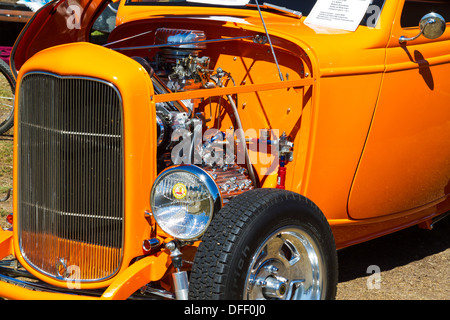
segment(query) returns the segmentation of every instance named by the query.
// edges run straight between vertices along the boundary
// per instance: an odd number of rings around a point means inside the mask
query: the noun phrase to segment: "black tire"
[[[310,200],[296,193],[275,189],[257,189],[242,194],[231,201],[215,216],[203,238],[195,257],[190,279],[189,298],[203,300],[237,300],[259,298],[273,299],[306,298],[335,299],[338,277],[337,254],[333,235],[326,219],[318,207]],[[306,248],[311,248],[321,264],[308,264],[308,255],[298,254],[302,248],[300,238],[305,238]],[[311,280],[318,272],[314,268],[320,267],[320,279],[316,279],[320,286],[309,286],[309,280],[294,279],[295,277],[309,279],[309,266],[311,266]],[[277,255],[270,252],[279,246]],[[294,297],[290,288],[297,290]],[[312,294],[306,294],[308,287]],[[285,277],[293,273],[296,275],[291,277]],[[261,254],[266,250],[265,256]]]
[[[0,80],[1,84],[7,92],[0,91],[0,134],[3,134],[9,130],[13,126],[14,118],[14,96],[16,84],[15,80],[8,65],[4,61],[0,59]],[[5,88],[5,87],[9,85],[9,88]]]

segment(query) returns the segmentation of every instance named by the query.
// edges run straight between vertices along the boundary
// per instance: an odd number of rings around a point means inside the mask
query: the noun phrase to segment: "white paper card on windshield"
[[[363,18],[372,0],[318,0],[310,13],[305,20],[305,23],[345,30],[350,31],[355,31]]]

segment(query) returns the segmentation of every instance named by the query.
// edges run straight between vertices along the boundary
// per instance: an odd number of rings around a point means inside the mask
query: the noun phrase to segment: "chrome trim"
[[[171,300],[175,300],[175,296],[174,293],[167,291],[163,289],[158,289],[150,287],[146,286],[148,287],[142,292],[143,295],[148,294],[156,296],[159,298],[161,298]],[[141,297],[139,296],[135,295],[137,296],[132,296],[131,298],[137,298]]]
[[[175,292],[175,296],[177,300],[188,300],[189,288],[189,284],[188,280],[187,273],[186,271],[179,271],[173,273],[172,276]]]
[[[18,197],[19,212],[17,228],[18,232],[20,253],[29,266],[38,272],[55,279],[65,281],[56,272],[56,260],[52,262],[52,257],[65,258],[64,255],[73,255],[73,260],[83,268],[81,282],[99,282],[113,277],[119,270],[123,262],[125,206],[124,183],[123,108],[123,101],[120,93],[115,85],[102,79],[80,76],[64,76],[42,71],[33,71],[24,75],[19,85],[18,120],[18,184],[19,188]],[[31,227],[28,233],[49,245],[57,245],[60,249],[59,253],[46,252],[42,259],[30,249],[24,249],[24,223],[35,224],[30,219],[33,210],[40,215],[36,225]],[[31,81],[39,82],[48,79],[48,85],[53,85],[55,88],[49,88],[47,100],[43,101],[23,91],[24,82],[31,76],[42,77]],[[99,195],[92,192],[101,190],[107,179],[110,183],[113,193],[119,192],[121,196],[113,198],[120,207],[115,206],[109,202],[97,202],[93,199]],[[24,161],[28,163],[33,156],[47,159],[37,174],[34,170],[24,177]],[[63,84],[61,88],[56,87],[56,81],[75,80],[79,86],[77,90],[100,90],[94,95],[69,96],[77,93],[72,85]],[[49,110],[42,110],[38,113],[29,114],[27,120],[23,121],[23,103],[27,103],[28,110],[44,103],[49,106]],[[26,180],[26,185],[33,188],[29,196],[39,202],[31,203],[23,199],[24,193],[20,189],[23,185],[22,178]],[[100,172],[106,160],[111,161],[111,156],[116,157],[117,163]],[[51,182],[53,186],[42,185],[44,191],[39,190],[39,183],[33,182],[44,178]],[[108,268],[94,274],[97,263],[110,263]],[[109,127],[99,122],[88,122],[87,119],[117,121]],[[103,118],[88,117],[85,113],[89,110],[102,113]],[[55,147],[59,149],[68,148],[60,154],[55,155],[48,150]],[[107,235],[95,228],[117,228]],[[28,218],[23,216],[21,212],[27,204],[32,205],[28,211]],[[53,167],[64,167],[60,173],[70,174],[61,178]],[[82,168],[86,164],[93,164],[92,172]],[[85,148],[95,148],[96,154],[85,152]],[[35,138],[33,133],[42,134],[45,139]],[[95,109],[87,107],[95,104],[104,107]],[[32,130],[27,130],[28,137],[23,136],[25,127]],[[34,117],[48,117],[43,120],[39,119],[34,122]],[[79,176],[69,175],[76,170]],[[72,247],[78,254],[70,253]],[[109,106],[109,113],[103,112],[108,109],[104,106]],[[25,144],[29,144],[24,155]],[[117,208],[113,213],[109,208]],[[76,119],[70,118],[76,113]],[[52,191],[50,199],[48,190]],[[55,111],[62,113],[57,116]],[[74,223],[79,223],[75,229]],[[114,133],[109,134],[108,129]],[[64,111],[59,106],[64,106]],[[79,107],[79,112],[74,110]]]
[[[117,138],[121,138],[121,135],[100,134],[99,134],[84,132],[77,132],[64,130],[60,130],[45,128],[46,127],[30,124],[26,124],[31,127],[35,127],[36,128],[54,133],[58,133],[64,135],[75,135],[89,137],[98,137]]]
[[[142,248],[147,252],[160,246],[161,245],[161,241],[159,239],[155,238],[150,238],[152,239],[147,239],[143,241]]]
[[[155,180],[152,187],[150,198],[150,204],[153,209],[153,200],[155,192],[155,187],[162,180],[167,176],[174,172],[181,171],[187,172],[198,177],[205,185],[207,187],[208,191],[212,198],[213,215],[221,209],[223,205],[223,201],[221,193],[218,186],[215,181],[211,175],[201,168],[195,165],[186,165],[179,165],[170,167],[163,171]],[[153,214],[153,216],[158,224],[158,219],[157,215]],[[208,227],[211,219],[205,229],[205,232]],[[182,239],[185,240],[195,240],[193,239]]]
[[[211,175],[203,169],[195,165],[191,165],[187,164],[188,165],[183,165],[173,166],[168,168],[162,172],[155,180],[154,185],[162,179],[167,175],[175,171],[187,171],[187,172],[197,176],[204,182],[213,198],[214,208],[215,213],[222,208],[222,196],[218,186]]]
[[[420,30],[419,34],[413,37],[409,38],[402,36],[399,39],[399,43],[402,44],[406,43],[406,42],[415,40],[423,35],[428,39],[436,39],[440,37],[445,31],[446,27],[446,23],[444,18],[439,14],[432,12],[422,17],[419,24]],[[426,32],[427,26],[431,26],[431,32]]]
[[[316,240],[305,230],[301,226],[289,225],[280,228],[273,232],[262,241],[252,258],[246,274],[246,280],[243,292],[243,300],[279,299],[284,300],[314,300],[323,299],[324,292],[326,287],[326,277],[324,267],[324,258]]]
[[[165,133],[166,129],[164,123],[161,119],[159,115],[157,113],[156,117],[157,131],[158,134],[157,135],[157,146],[159,147],[164,141],[165,136],[166,132]]]

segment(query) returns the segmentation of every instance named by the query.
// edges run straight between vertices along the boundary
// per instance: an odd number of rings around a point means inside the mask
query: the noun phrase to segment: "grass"
[[[3,96],[12,97],[11,90],[8,83],[4,77],[4,76],[0,74],[0,96]]]
[[[13,143],[12,139],[6,140],[0,140],[0,193],[6,192],[7,190],[12,187],[12,180],[13,158]]]
[[[12,188],[13,162],[13,144],[12,137],[8,136],[0,136],[0,199],[5,197],[8,189]],[[11,198],[6,202],[0,202],[0,217],[3,219],[8,214],[12,212],[12,200]]]
[[[7,216],[10,212],[7,211],[1,208],[0,209],[0,217],[3,218]]]

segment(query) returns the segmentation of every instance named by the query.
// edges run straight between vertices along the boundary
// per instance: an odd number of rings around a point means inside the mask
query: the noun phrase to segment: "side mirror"
[[[436,13],[430,13],[422,17],[419,24],[420,32],[417,36],[411,38],[407,38],[403,36],[399,39],[399,43],[406,43],[407,41],[411,41],[416,39],[422,35],[429,39],[434,39],[438,38],[445,32],[446,28],[446,22],[444,18],[440,15]]]

